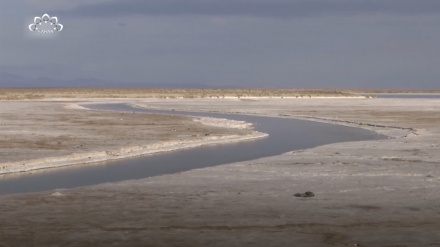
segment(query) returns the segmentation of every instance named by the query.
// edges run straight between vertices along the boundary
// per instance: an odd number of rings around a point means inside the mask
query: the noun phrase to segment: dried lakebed
[[[294,150],[305,149],[322,145],[339,142],[383,139],[387,137],[367,130],[351,127],[302,120],[270,117],[230,114],[172,111],[160,111],[141,108],[123,104],[94,104],[86,107],[99,110],[126,111],[140,113],[175,114],[208,117],[224,118],[253,123],[255,130],[269,134],[268,137],[244,142],[209,145],[196,148],[179,150],[141,157],[105,162],[96,165],[80,166],[71,166],[63,168],[43,170],[25,173],[3,175],[0,180],[0,194],[22,193],[43,191],[64,188],[70,188],[142,178],[185,171],[193,169],[213,166],[277,155]]]
[[[79,188],[27,194],[3,195],[0,204],[0,245],[13,246],[184,246],[322,246],[406,247],[440,246],[440,171],[440,158],[438,150],[440,143],[440,105],[438,100],[416,99],[417,100],[373,99],[364,100],[345,99],[275,100],[246,101],[232,100],[166,100],[146,99],[135,103],[153,108],[227,112],[231,113],[294,117],[305,117],[334,120],[341,124],[358,123],[362,126],[395,138],[380,140],[336,143],[259,159],[192,170],[186,172]],[[316,196],[308,198],[294,197],[294,193],[301,193],[313,191]],[[84,115],[112,115],[115,113],[100,111],[88,111]],[[140,114],[134,114],[133,118],[146,119],[159,117]],[[414,129],[409,133],[404,129],[371,127],[375,125]],[[128,120],[130,113],[118,113]]]

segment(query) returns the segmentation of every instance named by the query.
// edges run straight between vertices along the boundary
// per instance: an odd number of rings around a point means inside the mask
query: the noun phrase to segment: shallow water
[[[261,132],[268,133],[269,137],[244,142],[212,145],[157,154],[121,160],[111,161],[94,164],[70,166],[69,167],[48,169],[16,174],[4,175],[0,178],[0,194],[22,193],[44,191],[63,188],[70,188],[93,185],[102,183],[144,178],[164,174],[176,173],[193,169],[207,167],[277,155],[290,151],[304,149],[337,142],[385,139],[386,137],[367,130],[331,124],[319,123],[310,121],[282,118],[212,113],[198,113],[171,111],[157,111],[133,107],[125,104],[104,104],[102,105],[87,105],[87,107],[95,109],[126,111],[141,113],[163,113],[215,117],[226,118],[254,123],[254,128]]]

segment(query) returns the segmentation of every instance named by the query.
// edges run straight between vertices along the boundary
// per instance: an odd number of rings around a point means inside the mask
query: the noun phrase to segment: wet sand
[[[440,99],[317,99],[250,100],[231,99],[227,100],[166,100],[152,99],[131,101],[154,108],[227,112],[285,117],[297,117],[367,128],[394,137],[387,140],[338,143],[266,158],[144,179],[72,189],[29,194],[2,196],[0,202],[0,246],[389,246],[440,246],[440,114]],[[298,198],[293,194],[312,190],[316,196],[309,198]]]

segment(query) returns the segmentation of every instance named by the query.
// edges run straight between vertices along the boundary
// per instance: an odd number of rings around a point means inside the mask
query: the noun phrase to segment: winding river
[[[367,130],[344,126],[303,120],[283,118],[229,114],[170,111],[162,111],[139,108],[124,104],[101,104],[97,105],[87,105],[88,108],[99,110],[127,111],[140,113],[161,114],[174,114],[225,118],[253,123],[256,130],[261,132],[268,133],[269,137],[243,142],[211,145],[121,160],[103,162],[92,165],[78,165],[61,168],[47,169],[23,173],[4,175],[0,176],[0,194],[24,193],[45,191],[63,188],[71,188],[94,185],[103,183],[145,178],[165,174],[175,173],[193,169],[249,160],[278,155],[290,151],[304,149],[337,142],[386,139],[386,137]]]

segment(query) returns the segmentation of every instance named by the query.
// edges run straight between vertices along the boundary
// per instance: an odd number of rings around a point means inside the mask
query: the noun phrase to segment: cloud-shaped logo
[[[63,30],[63,25],[59,23],[58,22],[58,18],[56,17],[51,17],[46,13],[41,17],[35,17],[33,23],[29,25],[29,29],[34,32],[35,31],[39,32],[40,33],[53,33],[54,30],[59,31]]]

